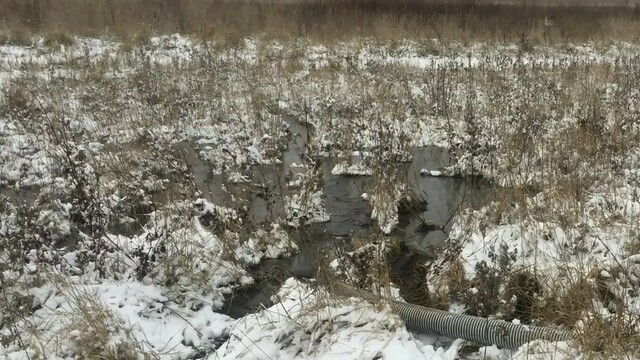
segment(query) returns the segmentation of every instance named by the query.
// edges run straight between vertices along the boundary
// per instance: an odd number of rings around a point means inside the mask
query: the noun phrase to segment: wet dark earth
[[[269,298],[279,287],[282,281],[291,276],[302,278],[314,278],[320,254],[340,248],[349,249],[351,239],[372,236],[379,226],[371,218],[371,206],[361,195],[371,188],[372,176],[334,175],[331,171],[338,160],[326,157],[308,158],[307,143],[313,132],[312,126],[301,123],[290,117],[285,117],[290,135],[280,165],[252,165],[247,172],[251,182],[231,183],[224,174],[217,174],[210,164],[200,159],[198,155],[200,144],[195,141],[187,141],[174,144],[173,148],[188,164],[197,188],[211,202],[247,212],[251,225],[260,226],[279,218],[285,218],[284,194],[298,193],[300,189],[290,188],[287,183],[296,177],[296,173],[314,167],[317,172],[318,189],[322,191],[329,221],[291,228],[290,235],[298,244],[300,251],[291,257],[266,260],[251,270],[256,283],[229,296],[222,311],[233,317],[241,317],[271,303]],[[412,149],[411,162],[398,164],[396,171],[403,175],[417,201],[411,205],[400,204],[399,224],[390,235],[399,242],[401,250],[391,261],[391,278],[412,286],[410,281],[402,281],[412,276],[415,263],[424,256],[427,249],[444,241],[452,224],[452,217],[460,208],[468,206],[476,207],[486,203],[495,189],[484,181],[474,178],[441,177],[421,174],[423,169],[437,171],[451,164],[452,159],[446,149],[432,146]],[[38,189],[21,189],[19,193],[0,187],[3,194],[22,202],[33,201]],[[122,233],[131,233],[141,229],[142,223],[138,222],[133,229],[120,224],[113,228]],[[301,164],[308,165],[306,169],[297,166]]]

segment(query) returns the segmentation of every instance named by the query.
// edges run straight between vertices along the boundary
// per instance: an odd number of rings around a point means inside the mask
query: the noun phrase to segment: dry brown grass
[[[20,312],[12,311],[10,319],[7,312],[1,319],[6,331],[10,332],[0,337],[0,341],[12,341],[12,337],[18,338],[21,348],[29,349],[30,359],[45,358],[55,351],[62,353],[75,350],[77,358],[114,360],[119,359],[159,359],[158,355],[150,349],[144,341],[135,337],[133,327],[126,323],[103,304],[91,286],[82,286],[69,283],[66,278],[43,267],[38,267],[38,274],[49,281],[67,304],[67,306],[60,304],[58,308],[50,308],[40,309],[47,315],[30,317],[34,310],[32,295],[17,298]],[[7,295],[12,293],[13,289],[2,289],[3,300],[7,300]],[[0,306],[6,306],[0,300]],[[15,297],[17,293],[10,296]]]
[[[305,37],[326,40],[345,39],[366,36],[383,40],[409,38],[418,40],[437,38],[442,41],[517,41],[522,38],[532,42],[553,42],[599,40],[636,40],[640,29],[639,9],[626,6],[593,7],[589,6],[546,6],[491,4],[465,1],[443,2],[428,0],[404,0],[392,1],[368,0],[262,1],[190,0],[103,0],[87,1],[77,0],[0,0],[0,25],[20,33],[46,33],[54,31],[72,34],[95,35],[106,31],[134,41],[140,34],[157,33],[181,33],[196,34],[204,38],[227,39],[239,38],[250,35],[265,35],[273,38],[286,39]]]
[[[44,41],[45,45],[54,47],[59,46],[70,46],[74,44],[74,38],[67,32],[63,30],[57,29],[53,29],[53,30],[45,34]]]
[[[23,27],[19,27],[11,28],[0,26],[0,44],[4,44],[22,46],[26,46],[30,45],[32,41],[31,36],[31,32]]]
[[[627,358],[630,353],[640,349],[640,336],[637,332],[638,319],[610,292],[604,279],[598,275],[598,271],[592,271],[591,273],[578,276],[571,284],[565,284],[556,287],[558,293],[545,293],[545,300],[534,309],[534,313],[545,323],[567,326],[573,330],[573,337],[577,342],[587,358],[602,358],[603,354],[608,358]],[[608,304],[612,314],[603,314],[599,309],[598,303]]]

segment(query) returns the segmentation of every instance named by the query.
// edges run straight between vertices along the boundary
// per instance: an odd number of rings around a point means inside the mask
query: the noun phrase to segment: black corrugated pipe
[[[545,327],[524,325],[498,320],[494,320],[468,315],[452,313],[397,301],[393,301],[394,310],[404,322],[407,329],[415,332],[440,335],[455,339],[460,338],[488,346],[495,345],[501,348],[516,349],[531,341],[539,339],[551,341],[564,341],[570,339],[570,332]],[[378,298],[373,294],[355,288],[344,283],[336,282],[333,285],[334,290],[343,295],[360,297],[369,301],[374,301]]]

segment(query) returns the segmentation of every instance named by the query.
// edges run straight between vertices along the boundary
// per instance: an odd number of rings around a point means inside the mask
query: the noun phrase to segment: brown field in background
[[[598,1],[584,0],[579,4],[547,0],[533,1],[514,4],[461,1],[443,3],[426,0],[316,0],[300,1],[278,0],[236,1],[214,0],[0,0],[0,31],[5,34],[4,39],[17,39],[33,33],[57,33],[87,35],[99,35],[107,31],[125,39],[134,39],[144,35],[175,33],[192,34],[211,39],[237,39],[251,35],[261,35],[269,38],[286,39],[302,37],[324,41],[341,40],[364,36],[384,40],[408,38],[413,39],[437,38],[444,42],[457,41],[488,41],[507,42],[527,40],[542,43],[620,40],[636,41],[640,33],[640,11],[635,2],[616,0]]]

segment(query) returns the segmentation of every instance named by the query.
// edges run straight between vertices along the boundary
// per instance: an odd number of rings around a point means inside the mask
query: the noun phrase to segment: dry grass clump
[[[630,354],[637,353],[640,349],[640,336],[637,332],[637,320],[632,322],[624,319],[615,318],[610,320],[600,316],[593,316],[585,320],[580,328],[575,333],[574,338],[580,345],[583,352],[590,358],[596,359],[604,357],[611,358],[629,358]]]
[[[543,300],[538,303],[535,310],[540,322],[561,325],[573,330],[573,338],[579,345],[588,358],[599,358],[603,356],[621,358],[625,358],[634,352],[640,350],[640,334],[638,334],[638,315],[628,308],[624,301],[610,291],[611,287],[608,280],[599,275],[599,270],[595,269],[591,273],[581,276],[569,284],[563,283],[549,289],[556,289],[558,293],[547,293]]]
[[[96,297],[86,293],[79,292],[71,294],[74,307],[68,315],[68,323],[62,330],[59,335],[68,337],[76,346],[75,355],[85,358],[98,358],[108,360],[122,359],[127,360],[139,359],[141,354],[146,359],[153,359],[158,358],[150,353],[145,354],[135,339],[130,329],[126,328],[119,318],[105,307]],[[114,344],[113,339],[114,335],[122,338]]]
[[[424,267],[415,275],[424,277],[428,283],[422,284],[422,292],[425,293],[426,304],[423,299],[423,305],[437,309],[448,310],[449,306],[454,299],[461,300],[468,292],[470,288],[469,283],[465,276],[464,268],[459,259],[446,256],[437,262]]]
[[[11,28],[4,26],[0,26],[0,45],[30,46],[32,43],[32,33],[28,30],[24,28],[20,27]]]
[[[319,266],[320,275],[319,278],[324,280],[330,287],[331,282],[335,280],[349,284],[359,289],[365,289],[384,298],[390,298],[391,290],[390,272],[388,260],[399,250],[397,242],[392,239],[379,235],[374,235],[369,238],[353,239],[351,246],[352,250],[348,251],[338,248],[334,255],[334,260],[330,261],[328,265],[328,270],[322,269],[322,265]]]
[[[32,94],[25,87],[21,86],[20,82],[11,85],[5,89],[0,96],[0,113],[4,115],[10,115],[19,116],[26,120],[31,118],[34,113],[35,112],[39,111],[37,107],[34,103]]]
[[[53,296],[58,297],[60,302],[57,308],[49,308],[35,305],[34,295],[25,296],[17,300],[21,301],[20,312],[8,311],[0,301],[5,316],[0,319],[5,332],[0,339],[3,345],[19,344],[30,358],[40,358],[54,355],[98,359],[158,359],[158,356],[134,335],[134,329],[104,305],[90,287],[70,283],[59,274],[55,274],[48,268],[39,266],[39,273],[33,275],[48,280],[48,284],[53,285],[56,291]],[[7,293],[15,290],[3,288],[3,299],[7,299]],[[38,315],[32,316],[35,310]],[[11,336],[5,336],[8,331]]]
[[[70,46],[74,44],[74,38],[67,32],[57,29],[55,29],[46,33],[44,37],[44,45],[52,47],[61,46]]]
[[[517,318],[524,322],[530,323],[532,307],[531,298],[536,290],[535,279],[526,272],[513,269],[514,254],[504,247],[495,250],[492,255],[493,263],[481,262],[476,265],[475,272],[472,278],[466,273],[458,251],[455,246],[446,246],[441,250],[445,255],[427,264],[426,271],[427,282],[429,287],[429,300],[435,308],[448,309],[450,304],[455,303],[462,305],[466,314],[484,317],[497,316],[501,318]]]

